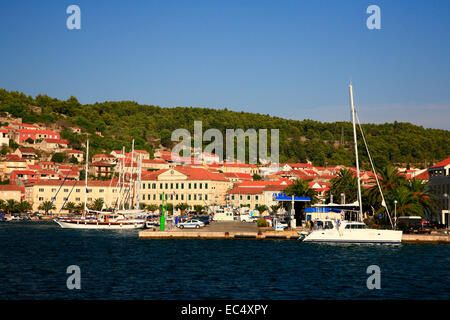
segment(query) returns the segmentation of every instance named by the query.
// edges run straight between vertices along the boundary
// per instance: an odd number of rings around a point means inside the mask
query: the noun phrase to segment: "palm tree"
[[[409,182],[409,189],[413,192],[415,197],[417,197],[419,202],[423,208],[425,212],[427,212],[431,217],[437,213],[438,205],[438,199],[436,195],[432,193],[428,182],[424,183],[423,181],[416,179],[410,179]]]
[[[16,200],[10,199],[8,200],[7,200],[5,208],[7,212],[8,213],[10,214],[14,212],[15,211],[17,211],[17,207],[18,203]]]
[[[96,198],[94,201],[89,204],[89,209],[96,211],[101,211],[103,209],[104,201],[102,198]]]
[[[345,169],[340,169],[339,173],[338,173],[337,177],[330,180],[331,184],[330,189],[327,193],[327,197],[330,198],[330,195],[334,195],[337,203],[341,203],[341,199],[340,195],[345,193],[345,198],[347,203],[351,203],[357,201],[358,186],[358,182],[357,178],[355,174],[349,170]]]
[[[255,210],[259,211],[260,215],[269,209],[266,205],[261,205],[257,204],[256,206],[255,204]]]
[[[146,210],[153,212],[154,212],[160,208],[155,204],[150,204],[146,206]]]
[[[55,210],[56,208],[54,204],[50,201],[45,201],[39,205],[38,209],[40,210],[44,210],[46,213],[51,210]]]
[[[75,203],[71,202],[67,202],[65,205],[65,209],[66,209],[70,212],[68,213],[72,213],[76,210],[76,206]]]
[[[17,203],[16,208],[20,213],[24,213],[30,210],[32,210],[32,206],[29,202],[25,201],[20,201],[22,202]]]
[[[273,214],[277,214],[276,213],[280,206],[279,204],[275,205],[271,205],[270,208],[272,210]]]
[[[318,198],[317,199],[317,194],[315,190],[309,187],[308,183],[304,180],[299,179],[294,182],[296,183],[291,184],[284,189],[284,193],[289,196],[307,197],[311,198],[311,203],[313,204],[317,202]]]
[[[186,203],[180,203],[175,206],[176,209],[181,211],[182,214],[184,214],[185,210],[187,210],[190,206]]]

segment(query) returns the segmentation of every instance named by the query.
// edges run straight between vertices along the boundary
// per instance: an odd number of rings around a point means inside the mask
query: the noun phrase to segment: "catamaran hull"
[[[402,235],[402,231],[386,230],[366,230],[361,230],[363,232],[358,232],[359,230],[352,230],[352,231],[340,234],[335,230],[323,231],[317,230],[312,232],[303,239],[304,242],[336,243],[363,243],[386,244],[396,244],[401,243]]]
[[[115,222],[107,223],[109,222],[94,222],[72,221],[63,221],[54,219],[54,220],[61,228],[82,229],[106,229],[110,230],[129,229],[135,229],[144,228],[145,222]]]

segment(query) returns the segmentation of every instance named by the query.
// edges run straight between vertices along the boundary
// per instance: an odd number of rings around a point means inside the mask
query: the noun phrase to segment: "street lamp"
[[[398,204],[397,200],[394,200],[394,206],[395,204],[394,211],[394,221],[395,221],[394,225],[394,229],[396,229],[397,221],[397,212],[396,207],[397,209],[397,202]]]
[[[448,199],[447,211],[450,215],[450,195],[446,193],[445,194],[444,192],[443,197]],[[448,221],[446,221],[445,216],[444,212],[443,211],[442,209],[442,221],[445,226],[445,224],[447,222],[448,225]],[[442,207],[444,207],[443,205]]]

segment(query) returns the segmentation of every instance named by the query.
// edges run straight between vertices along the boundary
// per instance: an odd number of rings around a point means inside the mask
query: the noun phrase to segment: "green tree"
[[[202,212],[204,208],[202,205],[194,205],[194,211],[198,214]]]
[[[358,181],[356,175],[352,171],[345,169],[340,169],[340,170],[336,178],[331,179],[330,182],[331,184],[330,189],[327,193],[327,198],[330,199],[330,195],[333,195],[333,203],[341,203],[342,199],[340,194],[344,194],[346,203],[352,203],[356,201],[358,192]]]
[[[189,209],[190,206],[186,203],[180,203],[175,206],[176,209],[181,211],[182,214],[184,214],[185,210]]]
[[[60,163],[64,162],[65,158],[65,155],[63,153],[57,152],[59,153],[54,153],[52,156],[51,161],[56,163]]]
[[[97,211],[101,211],[103,209],[104,201],[102,198],[95,198],[89,205],[88,203],[88,208],[91,210]]]
[[[20,201],[16,206],[16,210],[20,212],[21,213],[26,213],[28,211],[32,210],[32,206],[29,202],[25,201]]]
[[[270,209],[265,205],[261,205],[257,204],[256,206],[255,204],[255,210],[259,211],[260,215],[261,215],[266,211]]]
[[[38,210],[42,210],[46,212],[44,213],[47,213],[52,210],[55,210],[56,208],[52,201],[45,201],[39,205]]]
[[[73,202],[68,202],[66,203],[64,208],[70,213],[72,213],[76,211],[76,204]]]
[[[150,204],[146,206],[146,210],[153,212],[154,212],[160,208],[155,204]]]

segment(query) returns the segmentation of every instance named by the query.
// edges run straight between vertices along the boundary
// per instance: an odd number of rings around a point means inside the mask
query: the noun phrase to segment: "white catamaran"
[[[84,229],[132,229],[143,228],[145,225],[145,217],[139,218],[136,215],[144,213],[142,210],[119,210],[120,205],[119,201],[120,193],[116,202],[116,207],[112,212],[91,210],[87,208],[88,173],[89,151],[89,141],[87,141],[86,156],[85,192],[84,213],[82,217],[78,218],[57,218],[53,220],[63,228]],[[132,183],[132,171],[133,165],[131,165],[129,183],[128,197],[130,198],[130,203],[131,205]],[[123,172],[123,180],[122,189],[125,190],[125,175]],[[124,165],[120,167],[124,170]],[[119,181],[118,185],[120,185],[120,177]],[[137,199],[137,206],[139,203]],[[124,197],[123,202],[125,202]]]
[[[354,142],[356,161],[356,171],[358,183],[358,198],[357,203],[359,210],[358,221],[345,221],[340,222],[335,220],[327,219],[322,220],[324,226],[319,229],[304,233],[300,233],[304,242],[349,243],[400,243],[402,238],[402,231],[392,230],[369,229],[363,221],[361,189],[360,175],[358,153],[356,129],[356,123],[355,118],[356,116],[353,99],[353,89],[351,84],[349,85],[350,97],[350,102],[352,117]],[[377,176],[361,127],[359,123],[362,135],[375,176],[382,198],[382,203],[386,210],[389,217],[390,217]]]

